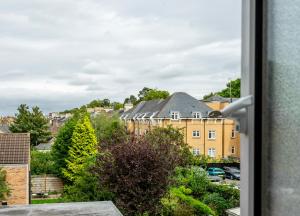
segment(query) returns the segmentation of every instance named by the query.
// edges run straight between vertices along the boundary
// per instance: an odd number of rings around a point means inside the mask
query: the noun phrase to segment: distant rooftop
[[[192,118],[193,112],[200,112],[202,117],[207,117],[208,113],[213,110],[203,102],[199,101],[195,98],[183,92],[177,92],[165,99],[159,99],[147,101],[142,101],[136,106],[123,113],[121,117],[127,119],[142,118],[140,117],[147,118],[170,118],[170,114],[174,111],[179,112],[181,118]]]
[[[10,125],[4,124],[0,124],[0,133],[10,133],[9,126]]]
[[[239,98],[232,98],[223,97],[218,95],[214,95],[206,99],[201,100],[204,102],[226,102],[230,103],[231,101],[231,99],[232,99],[232,102],[238,99]]]
[[[35,146],[36,151],[37,150],[44,151],[50,151],[52,147],[53,143],[54,145],[55,139],[56,138],[53,138],[46,143],[40,143],[39,145]]]
[[[16,206],[4,208],[0,208],[0,216],[40,216],[73,216],[77,215],[100,216],[123,216],[120,212],[111,201],[103,201],[101,202],[88,202],[66,203],[44,204]]]

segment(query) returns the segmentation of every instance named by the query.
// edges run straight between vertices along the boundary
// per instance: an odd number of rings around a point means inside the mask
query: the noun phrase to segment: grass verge
[[[63,199],[59,198],[55,198],[57,199],[34,199],[32,200],[32,204],[40,204],[55,203],[60,203],[64,202]]]

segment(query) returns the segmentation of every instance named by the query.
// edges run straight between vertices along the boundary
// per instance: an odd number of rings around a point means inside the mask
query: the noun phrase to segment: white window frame
[[[201,117],[201,113],[199,112],[193,112],[192,115],[193,119],[200,119]]]
[[[208,140],[215,140],[216,138],[216,130],[209,130],[208,133]]]
[[[235,154],[235,147],[233,145],[231,148],[231,154]]]
[[[195,138],[200,138],[200,131],[199,130],[195,130],[193,131],[192,132],[192,137]]]
[[[240,215],[247,216],[255,216],[254,211],[254,174],[255,176],[254,167],[254,151],[255,153],[254,144],[255,146],[254,137],[254,106],[247,108],[246,116],[247,121],[241,122],[240,121],[240,125],[245,127],[247,132],[245,133],[240,133],[241,140],[240,145],[241,173],[241,177],[240,186],[241,190],[240,197]],[[241,96],[255,95],[255,84],[256,60],[255,62],[256,56],[255,57],[256,50],[256,25],[257,21],[256,14],[256,8],[258,0],[242,0],[242,47],[241,78]]]
[[[193,151],[193,155],[196,156],[196,155],[200,155],[200,149],[196,148],[192,148],[194,149],[191,151]]]
[[[178,121],[180,118],[180,113],[177,111],[172,111],[170,117],[171,115],[171,120],[174,121]]]
[[[231,138],[236,138],[236,131],[233,129],[232,128],[231,134]]]
[[[208,156],[212,157],[210,158],[215,158],[216,156],[216,152],[215,148],[209,148],[208,151]]]

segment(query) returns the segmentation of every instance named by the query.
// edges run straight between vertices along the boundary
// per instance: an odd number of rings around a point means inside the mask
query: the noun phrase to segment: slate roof
[[[160,99],[140,102],[137,106],[122,114],[121,118],[125,119],[148,118],[152,117],[153,118],[170,118],[171,111],[175,111],[180,113],[180,118],[192,118],[193,112],[200,112],[203,118],[208,117],[208,113],[213,110],[204,103],[205,102],[200,102],[195,98],[183,92],[178,92],[173,94],[164,100]]]
[[[30,134],[24,133],[2,133],[4,134],[0,134],[0,164],[27,164],[29,163],[30,153]]]
[[[201,101],[208,102],[215,102],[213,101],[222,102],[226,102],[230,103],[231,102],[231,98],[228,98],[217,95],[214,95],[204,100]],[[232,98],[232,102],[238,99],[239,98]]]

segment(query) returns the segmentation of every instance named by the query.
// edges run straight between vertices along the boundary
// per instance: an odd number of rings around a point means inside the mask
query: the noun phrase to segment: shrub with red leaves
[[[115,195],[115,202],[118,208],[126,215],[134,215],[146,213],[150,215],[157,215],[159,211],[160,198],[165,194],[170,183],[170,177],[176,166],[181,165],[186,162],[186,158],[189,153],[188,147],[183,141],[183,137],[179,130],[168,127],[156,129],[144,136],[138,138],[133,136],[120,142],[113,144],[105,149],[102,149],[102,154],[98,156],[94,170],[97,174],[102,185],[107,186]]]

